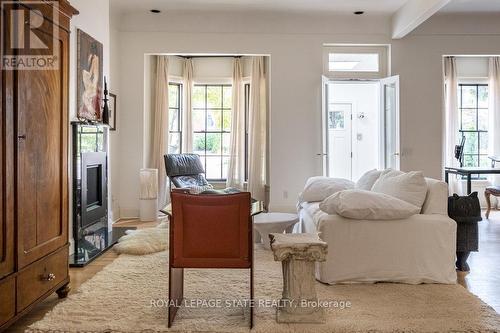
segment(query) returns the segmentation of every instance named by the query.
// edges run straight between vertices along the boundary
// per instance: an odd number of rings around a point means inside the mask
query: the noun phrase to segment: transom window
[[[181,108],[182,110],[182,85],[177,83],[169,83],[169,128],[168,149],[168,153],[172,154],[181,153],[182,137]]]
[[[232,110],[232,86],[224,84],[196,84],[193,91],[192,102],[193,152],[199,155],[205,168],[207,180],[226,180],[229,161],[230,147],[230,134]]]
[[[489,117],[488,84],[459,84],[458,99],[460,118],[460,134],[465,137],[463,164],[466,167],[487,167],[491,164],[488,158],[488,127]]]

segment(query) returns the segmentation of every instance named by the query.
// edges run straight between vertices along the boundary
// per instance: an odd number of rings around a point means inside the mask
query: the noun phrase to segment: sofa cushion
[[[430,178],[425,178],[427,186],[427,191],[425,200],[423,204],[421,214],[436,214],[447,215],[448,186],[445,182]]]
[[[373,186],[376,181],[380,176],[384,170],[380,170],[374,169],[369,171],[368,171],[363,174],[356,183],[355,186],[356,189],[367,190],[371,190]]]
[[[413,171],[405,173],[393,170],[381,175],[372,187],[372,191],[386,194],[407,202],[417,207],[422,208],[427,192],[427,184],[421,171]]]
[[[335,193],[342,190],[354,188],[354,183],[351,181],[346,179],[325,177],[323,176],[315,176],[308,179],[304,188],[303,192],[299,194],[299,202],[311,202],[322,201],[326,198]]]
[[[388,220],[405,219],[420,212],[420,208],[404,201],[386,194],[363,190],[355,189],[341,191],[332,195],[324,200],[319,206],[321,210],[328,214],[337,214],[347,218],[361,220]]]

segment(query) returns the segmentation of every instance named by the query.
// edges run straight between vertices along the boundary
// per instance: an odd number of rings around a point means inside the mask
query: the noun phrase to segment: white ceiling
[[[208,10],[231,11],[245,10],[262,11],[280,11],[285,12],[298,11],[352,13],[353,11],[362,10],[368,13],[375,13],[392,14],[408,1],[406,0],[139,0],[111,0],[113,9],[122,12],[143,12],[152,9],[159,9],[164,11],[171,10]]]
[[[477,13],[500,12],[500,0],[452,0],[450,3],[440,10],[440,12],[449,13]]]

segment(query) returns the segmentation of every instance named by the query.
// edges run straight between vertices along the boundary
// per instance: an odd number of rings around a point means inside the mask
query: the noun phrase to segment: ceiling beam
[[[409,0],[392,16],[392,39],[400,39],[404,37],[424,22],[452,0]]]

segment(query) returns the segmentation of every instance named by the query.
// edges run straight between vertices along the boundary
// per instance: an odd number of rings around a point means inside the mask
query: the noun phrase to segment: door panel
[[[14,224],[13,207],[14,199],[12,193],[14,193],[13,186],[14,173],[13,172],[13,129],[13,89],[13,71],[4,71],[0,62],[1,77],[0,78],[0,101],[2,113],[0,119],[0,135],[1,139],[0,154],[0,171],[2,175],[0,178],[0,278],[14,272]],[[0,21],[0,25],[2,30],[6,29],[5,36],[9,36],[8,26],[7,22]],[[1,15],[2,18],[6,16]]]
[[[393,76],[381,80],[381,110],[383,110],[383,128],[384,128],[382,141],[384,149],[384,158],[381,164],[386,168],[391,168],[396,170],[400,170],[400,135],[399,112],[400,108],[399,103],[399,76]]]
[[[18,177],[17,182],[18,189],[17,216],[19,223],[18,239],[19,243],[18,251],[19,265],[23,267],[53,251],[67,243],[67,202],[68,198],[67,187],[67,88],[68,84],[66,60],[63,54],[67,54],[67,31],[59,29],[59,53],[60,67],[56,70],[21,70],[16,72],[18,93],[17,148]],[[41,29],[40,38],[44,42],[52,38],[50,26]]]

